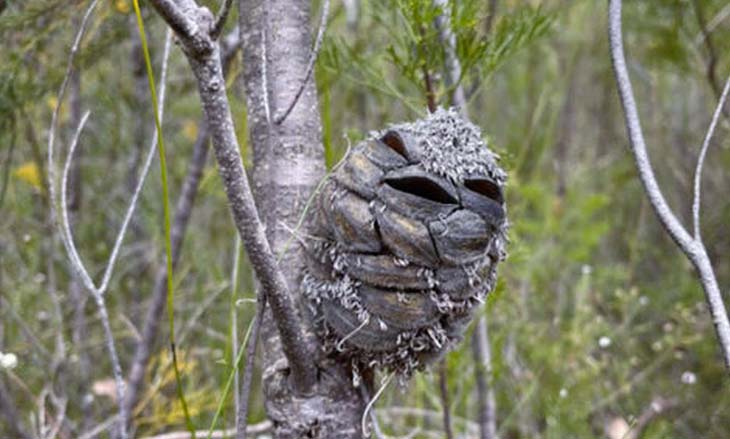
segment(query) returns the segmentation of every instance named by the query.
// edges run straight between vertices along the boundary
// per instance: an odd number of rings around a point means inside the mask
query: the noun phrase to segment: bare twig
[[[96,0],[89,6],[82,21],[69,58],[66,76],[58,93],[58,103],[53,113],[48,144],[48,174],[52,216],[56,222],[63,242],[75,273],[96,302],[103,328],[107,347],[112,364],[120,410],[120,434],[122,438],[127,438],[126,425],[128,414],[123,403],[125,390],[121,367],[116,351],[114,340],[104,297],[125,234],[142,188],[154,151],[154,143],[150,150],[147,163],[131,201],[114,245],[100,285],[95,284],[81,260],[75,245],[68,216],[67,199],[67,185],[69,171],[81,132],[89,116],[88,112],[82,117],[69,150],[63,171],[61,199],[59,206],[56,195],[56,181],[54,156],[54,136],[58,113],[69,78],[75,55],[89,17],[97,2]],[[167,60],[169,53],[171,37],[168,33],[164,58],[161,92],[162,97],[159,111],[161,116],[164,96]]]
[[[226,22],[232,6],[233,0],[223,0],[223,3],[219,12],[216,18],[215,24],[211,30],[211,36],[215,41],[220,35]]]
[[[322,14],[314,46],[312,50],[306,70],[301,83],[291,102],[283,113],[275,118],[275,124],[279,125],[286,119],[296,105],[305,89],[308,82],[312,74],[323,40],[329,14],[330,0],[324,0]]]
[[[694,240],[701,241],[700,213],[701,205],[701,186],[702,172],[706,154],[710,144],[717,124],[721,113],[727,99],[730,88],[730,77],[728,77],[724,87],[714,114],[702,145],[696,167],[694,179],[694,196],[693,200],[692,211],[694,234]]]
[[[240,405],[236,414],[237,424],[236,439],[246,439],[249,432],[247,425],[247,421],[249,409],[249,404],[255,356],[258,343],[259,333],[266,308],[267,301],[265,295],[260,295],[257,301],[257,308],[250,336],[247,341],[246,362],[239,395]],[[240,389],[236,388],[234,392],[238,393]]]
[[[72,277],[68,284],[69,297],[72,303],[74,316],[71,334],[72,342],[78,358],[77,366],[75,369],[76,385],[80,394],[87,392],[90,363],[88,351],[84,346],[88,336],[88,327],[86,317],[86,306],[88,297],[76,277]],[[76,153],[77,159],[72,163],[69,178],[69,188],[71,195],[68,209],[71,218],[72,226],[78,222],[78,217],[82,203],[81,166],[81,151]],[[78,68],[73,70],[70,82],[71,126],[79,126],[82,118],[81,89],[81,73]],[[91,421],[91,403],[83,397],[81,404],[82,418],[81,425],[85,428]],[[49,274],[49,280],[55,278],[52,261],[48,264]],[[63,317],[59,314],[58,334],[63,333]],[[79,20],[77,16],[74,20],[74,26],[78,26]],[[51,286],[49,281],[49,290],[53,290],[56,286]],[[53,259],[53,246],[51,246],[51,259]],[[58,340],[57,345],[62,345],[62,341]],[[51,293],[51,297],[55,297],[55,293]]]
[[[96,291],[102,295],[106,292],[124,238],[134,212],[153,158],[158,134],[155,130],[145,165],[134,192],[116,239],[100,285],[97,287],[82,262],[74,243],[68,220],[68,209],[66,209],[66,190],[68,173],[74,154],[79,135],[81,130],[79,129],[75,140],[67,156],[63,177],[61,199],[63,220],[61,224],[63,228],[62,236],[73,264],[86,288],[91,291]],[[160,101],[158,110],[161,119],[164,114],[164,105],[167,71],[167,61],[169,57],[171,39],[171,35],[168,31],[163,58],[160,92]],[[52,160],[52,146],[49,141],[49,174],[55,172]],[[82,128],[88,114],[83,117],[80,128]],[[54,184],[53,178],[49,177],[51,188]],[[52,199],[54,199],[52,188]]]
[[[658,185],[649,159],[636,104],[626,65],[621,31],[621,8],[622,4],[620,0],[610,0],[609,5],[608,28],[611,57],[620,98],[624,110],[630,146],[639,175],[650,202],[661,223],[677,245],[693,264],[699,276],[712,318],[726,367],[730,370],[730,323],[712,265],[702,240],[694,238],[681,224],[667,203]]]

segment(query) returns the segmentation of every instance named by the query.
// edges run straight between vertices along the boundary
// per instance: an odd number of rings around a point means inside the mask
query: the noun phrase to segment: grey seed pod
[[[503,190],[507,176],[497,163],[497,156],[489,150],[478,128],[464,119],[454,110],[440,109],[422,120],[395,125],[356,145],[319,194],[315,215],[315,238],[308,250],[310,257],[301,284],[302,296],[326,348],[333,355],[347,356],[356,369],[381,368],[395,371],[404,379],[439,358],[461,338],[477,307],[495,286],[497,265],[504,257],[507,223]]]

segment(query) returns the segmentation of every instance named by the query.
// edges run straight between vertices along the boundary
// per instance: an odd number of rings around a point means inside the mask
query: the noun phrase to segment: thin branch
[[[694,239],[700,242],[701,238],[700,216],[701,202],[701,187],[702,171],[706,155],[708,149],[721,113],[725,105],[730,87],[730,75],[726,82],[701,148],[696,167],[694,179],[694,195],[692,209],[692,213],[694,229]]]
[[[212,39],[216,40],[220,35],[226,22],[230,12],[233,0],[223,0],[223,3],[218,14],[214,25],[212,29],[210,34]]]
[[[124,393],[122,376],[118,358],[102,292],[95,288],[79,259],[74,246],[68,223],[67,212],[65,208],[66,185],[64,181],[62,197],[63,204],[59,208],[56,195],[56,179],[54,155],[54,147],[55,135],[60,107],[73,70],[73,62],[90,17],[99,0],[94,0],[87,9],[82,19],[69,55],[65,75],[58,93],[58,100],[53,112],[48,141],[48,162],[49,198],[51,210],[51,220],[61,232],[62,241],[71,259],[76,273],[86,275],[81,276],[85,283],[88,281],[89,291],[95,298],[103,326],[105,339],[110,358],[117,387],[118,397],[122,398]],[[72,156],[82,130],[88,116],[88,111],[82,119],[76,132],[69,153],[69,161]],[[123,439],[127,437],[126,426],[120,421],[120,435]],[[120,418],[124,420],[127,416],[119,399]],[[68,163],[63,176],[66,181],[69,167]],[[62,216],[58,213],[58,208],[63,209]],[[63,218],[62,222],[57,221],[59,216]]]
[[[55,183],[55,163],[53,158],[54,148],[54,136],[58,113],[68,81],[76,51],[90,14],[98,1],[93,1],[82,21],[70,55],[67,72],[58,95],[58,103],[53,113],[48,145],[49,187],[52,217],[61,233],[62,241],[69,257],[74,271],[96,302],[103,328],[107,347],[112,364],[120,410],[120,434],[122,438],[127,438],[126,425],[128,414],[124,404],[125,386],[110,324],[104,296],[123,240],[154,154],[154,143],[150,150],[144,170],[126,213],[122,226],[118,234],[100,286],[96,286],[83,263],[75,245],[69,220],[67,203],[68,175],[81,132],[88,119],[89,111],[83,115],[75,134],[68,153],[63,171],[60,206],[57,202]],[[168,31],[163,63],[162,86],[161,84],[162,97],[158,111],[162,117],[164,93],[171,37]]]
[[[633,153],[639,175],[650,202],[661,223],[678,246],[693,264],[700,278],[721,349],[726,368],[730,371],[730,323],[712,265],[703,242],[699,239],[694,239],[678,220],[668,205],[656,181],[649,158],[626,65],[622,37],[621,8],[622,4],[620,0],[609,0],[608,25],[610,52],[621,103],[624,111],[631,152]]]
[[[306,70],[300,86],[291,102],[283,113],[275,119],[275,124],[280,125],[288,116],[296,105],[305,89],[308,82],[312,74],[323,40],[329,14],[330,0],[324,0],[322,15],[317,34],[314,46],[312,50]]]
[[[683,248],[691,246],[692,238],[687,232],[672,212],[657,182],[649,159],[632,87],[626,65],[621,32],[621,1],[611,0],[609,10],[609,35],[611,54],[621,101],[624,109],[630,144],[635,160],[639,175],[652,205],[655,209],[660,220],[674,241]]]
[[[257,308],[250,336],[247,342],[246,363],[239,396],[238,397],[241,403],[236,414],[236,439],[246,439],[249,432],[248,428],[246,428],[249,409],[249,404],[252,382],[255,356],[258,343],[259,333],[266,308],[267,301],[265,295],[259,295],[257,302]],[[234,392],[238,393],[240,389],[236,388]]]
[[[100,285],[97,288],[81,260],[74,242],[68,218],[68,210],[66,206],[66,191],[68,174],[74,154],[78,138],[75,138],[67,157],[62,182],[63,190],[61,198],[63,220],[62,225],[64,229],[62,236],[69,252],[75,267],[79,272],[85,287],[91,291],[96,291],[103,295],[106,291],[123,241],[130,223],[155,153],[156,144],[158,133],[155,129],[145,164],[122,223],[115,240],[113,248]],[[169,31],[166,38],[162,69],[160,91],[160,101],[158,111],[161,119],[164,115],[164,103],[165,97],[168,61],[171,43],[171,35]],[[82,118],[80,129],[84,125],[88,116],[88,111]],[[49,155],[49,168],[53,168]],[[79,129],[76,134],[81,134]]]

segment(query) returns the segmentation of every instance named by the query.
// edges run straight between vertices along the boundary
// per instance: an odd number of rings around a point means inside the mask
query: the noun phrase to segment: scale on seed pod
[[[304,299],[326,348],[334,354],[349,357],[355,366],[390,370],[406,377],[439,358],[461,338],[477,307],[496,284],[496,265],[504,259],[507,222],[503,191],[506,176],[481,136],[480,130],[453,110],[440,109],[423,119],[392,126],[387,130],[375,133],[352,149],[326,182],[318,195],[314,235],[308,246],[310,255],[301,285]]]

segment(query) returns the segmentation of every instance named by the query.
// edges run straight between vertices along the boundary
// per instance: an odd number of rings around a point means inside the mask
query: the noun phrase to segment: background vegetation
[[[701,289],[690,266],[660,227],[642,191],[631,160],[609,60],[605,27],[606,3],[593,1],[463,1],[457,2],[452,18],[471,118],[488,137],[510,174],[507,196],[511,223],[509,257],[500,269],[500,282],[483,309],[489,327],[500,438],[621,438],[620,426],[638,426],[655,404],[665,408],[640,430],[643,438],[725,438],[730,420],[730,391]],[[0,367],[0,391],[11,398],[18,421],[39,435],[57,414],[58,400],[68,399],[65,415],[79,436],[115,414],[113,383],[94,303],[73,283],[65,253],[51,236],[44,150],[50,120],[68,52],[86,1],[35,0],[0,2],[0,320],[0,352],[18,357]],[[427,112],[423,70],[433,75],[435,100],[446,106],[452,91],[443,80],[444,51],[432,22],[439,12],[426,0],[369,0],[358,2],[333,1],[316,72],[328,166],[337,162],[349,144],[390,123],[418,118]],[[720,0],[627,2],[624,30],[632,77],[658,178],[671,205],[689,222],[694,164],[724,78],[730,70],[730,8]],[[78,101],[93,114],[81,142],[79,204],[73,215],[75,240],[93,274],[100,275],[120,223],[153,128],[152,110],[142,69],[131,0],[103,1],[81,46]],[[215,165],[207,164],[174,281],[178,351],[187,401],[196,427],[208,429],[232,366],[232,303],[241,336],[253,314],[253,282],[244,255],[237,289],[232,288],[235,232]],[[159,171],[154,165],[107,296],[123,367],[128,366],[157,268],[165,263]],[[726,117],[710,150],[704,182],[703,235],[726,298],[730,285],[730,202],[730,144]],[[192,76],[179,51],[172,51],[164,127],[172,201],[179,192],[199,126],[200,110]],[[441,437],[441,404],[435,374],[423,373],[406,387],[390,386],[376,405],[382,429],[400,437],[418,427],[418,437]],[[184,429],[185,423],[161,336],[141,402],[134,410],[137,437]],[[475,436],[474,364],[468,342],[448,356],[448,382],[455,434],[465,437]],[[228,86],[242,146],[247,142],[244,101],[236,78],[242,67],[234,61]],[[144,10],[154,63],[159,69],[165,26],[151,10]],[[62,145],[67,145],[75,127],[73,103],[61,107]],[[260,392],[254,387],[252,422],[265,419]],[[230,399],[219,426],[233,425]],[[11,437],[10,425],[0,414],[0,437]],[[215,10],[217,1],[202,1]]]

